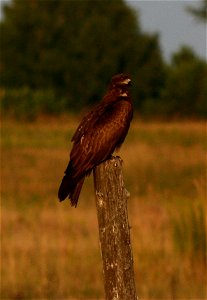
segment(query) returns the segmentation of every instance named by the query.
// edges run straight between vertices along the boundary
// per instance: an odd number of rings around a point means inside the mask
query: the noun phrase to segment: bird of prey
[[[66,169],[65,174],[60,185],[58,193],[59,200],[63,201],[67,196],[70,200],[72,206],[77,206],[79,195],[86,176],[90,175],[91,171],[98,165],[109,158],[115,150],[119,148],[124,141],[128,131],[133,115],[133,108],[131,98],[129,92],[129,88],[131,84],[131,79],[129,75],[125,74],[119,74],[112,77],[110,84],[106,93],[101,102],[95,106],[93,110],[86,115],[81,122],[72,138],[73,146],[70,155],[70,160]]]

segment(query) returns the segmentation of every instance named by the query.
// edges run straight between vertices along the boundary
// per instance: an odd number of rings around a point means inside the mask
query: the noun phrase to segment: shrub
[[[22,119],[33,120],[40,114],[56,114],[60,113],[65,110],[66,104],[66,99],[60,97],[58,98],[55,94],[53,90],[32,90],[27,87],[20,89],[14,89],[2,90],[0,94],[1,105],[1,109],[2,113],[9,115],[18,119]]]

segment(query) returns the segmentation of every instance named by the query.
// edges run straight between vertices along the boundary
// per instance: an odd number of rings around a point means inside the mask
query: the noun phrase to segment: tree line
[[[100,100],[111,77],[117,73],[126,72],[131,74],[133,81],[132,93],[135,107],[143,116],[182,117],[207,117],[207,111],[207,66],[206,62],[197,56],[190,48],[183,46],[173,55],[170,64],[164,61],[159,42],[159,35],[146,33],[142,31],[138,15],[122,0],[102,0],[96,1],[86,0],[74,1],[52,0],[48,1],[32,0],[14,0],[3,5],[3,17],[0,23],[1,50],[0,55],[0,70],[1,74],[0,91],[1,107],[2,111],[17,117],[35,118],[39,113],[48,113],[53,114],[78,111],[93,105]],[[200,10],[188,9],[198,18],[206,21],[202,5]]]

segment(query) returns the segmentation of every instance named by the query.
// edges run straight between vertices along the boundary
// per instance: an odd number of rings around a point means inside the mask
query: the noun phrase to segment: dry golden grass
[[[78,122],[73,118],[64,117],[60,119],[46,120],[42,119],[35,123],[19,123],[12,121],[3,121],[2,134],[1,210],[2,222],[1,253],[1,299],[56,299],[60,300],[91,299],[103,299],[102,264],[99,248],[98,229],[94,199],[92,179],[87,179],[77,209],[71,208],[68,201],[59,204],[56,196],[59,183],[68,159],[69,139]],[[140,299],[206,299],[205,288],[205,261],[203,257],[205,242],[201,234],[205,231],[199,211],[204,215],[205,185],[205,143],[204,124],[198,122],[184,123],[140,123],[134,122],[128,137],[119,154],[124,161],[124,170],[126,185],[131,194],[128,205],[131,233],[137,289]],[[178,228],[181,232],[175,240],[175,233]]]

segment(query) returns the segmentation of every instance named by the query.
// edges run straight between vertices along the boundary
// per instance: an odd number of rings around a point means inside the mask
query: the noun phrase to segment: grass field
[[[59,300],[92,299],[103,299],[102,264],[99,245],[97,221],[92,178],[86,180],[77,209],[72,208],[67,200],[60,204],[56,197],[58,187],[68,160],[68,153],[71,146],[69,141],[78,121],[72,118],[67,117],[56,119],[40,120],[34,123],[20,123],[3,119],[1,132],[2,137],[1,208],[2,223],[1,250],[1,299],[55,299]],[[206,230],[204,210],[205,192],[205,171],[206,165],[205,154],[206,150],[204,124],[197,122],[169,123],[138,123],[135,119],[125,143],[119,153],[124,161],[124,174],[126,186],[131,195],[128,204],[136,281],[139,299],[206,299],[205,283],[206,269]]]

